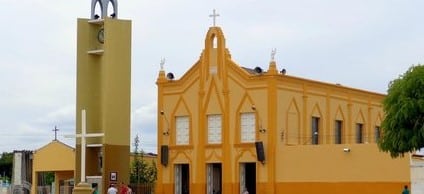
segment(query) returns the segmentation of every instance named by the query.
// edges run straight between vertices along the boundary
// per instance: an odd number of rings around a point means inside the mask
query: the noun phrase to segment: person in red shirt
[[[118,193],[123,194],[128,194],[128,187],[125,183],[121,182],[120,189],[119,188],[120,192]]]

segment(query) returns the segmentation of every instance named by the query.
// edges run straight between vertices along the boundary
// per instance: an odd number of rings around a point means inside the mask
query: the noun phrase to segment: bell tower
[[[77,22],[77,68],[76,101],[76,134],[83,134],[76,141],[76,152],[75,183],[97,183],[100,193],[105,193],[110,183],[129,182],[130,126],[131,64],[131,21],[118,19],[117,0],[91,0],[91,18],[79,18]],[[113,13],[107,13],[109,5],[113,7]],[[102,134],[96,136],[89,134]]]

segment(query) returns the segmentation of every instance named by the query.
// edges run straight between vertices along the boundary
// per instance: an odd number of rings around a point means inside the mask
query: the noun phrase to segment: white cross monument
[[[72,135],[67,135],[64,137],[75,138],[81,138],[81,177],[80,182],[84,183],[86,182],[85,169],[86,163],[85,165],[86,155],[86,149],[87,145],[86,142],[86,138],[91,137],[100,137],[104,136],[104,133],[91,133],[87,134],[86,131],[86,110],[84,109],[82,109],[81,114],[81,132],[80,134]]]

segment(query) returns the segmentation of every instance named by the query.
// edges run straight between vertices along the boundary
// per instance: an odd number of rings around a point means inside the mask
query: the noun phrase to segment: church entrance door
[[[177,194],[189,194],[190,185],[189,176],[189,164],[176,164],[175,167],[174,171],[175,175],[174,188],[175,188],[174,193]]]
[[[242,193],[246,190],[247,190],[249,194],[256,194],[256,163],[240,163],[240,193]]]
[[[221,163],[209,163],[211,164],[207,164],[207,194],[221,194],[222,186],[222,167]]]

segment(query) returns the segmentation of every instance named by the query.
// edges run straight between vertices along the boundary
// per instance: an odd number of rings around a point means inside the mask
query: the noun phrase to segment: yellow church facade
[[[387,154],[379,151],[376,143],[382,132],[380,125],[384,115],[381,102],[385,95],[377,93],[296,77],[288,74],[283,70],[279,71],[273,53],[267,69],[242,67],[231,59],[230,53],[225,44],[225,37],[220,27],[210,27],[206,35],[204,48],[198,61],[179,79],[175,79],[172,73],[166,73],[162,66],[157,80],[158,90],[158,158],[162,161],[158,165],[158,177],[156,194],[185,193],[229,194],[240,193],[246,190],[251,194],[272,194],[295,193],[299,194],[340,193],[399,193],[404,185],[410,185],[409,157],[393,159]]]

